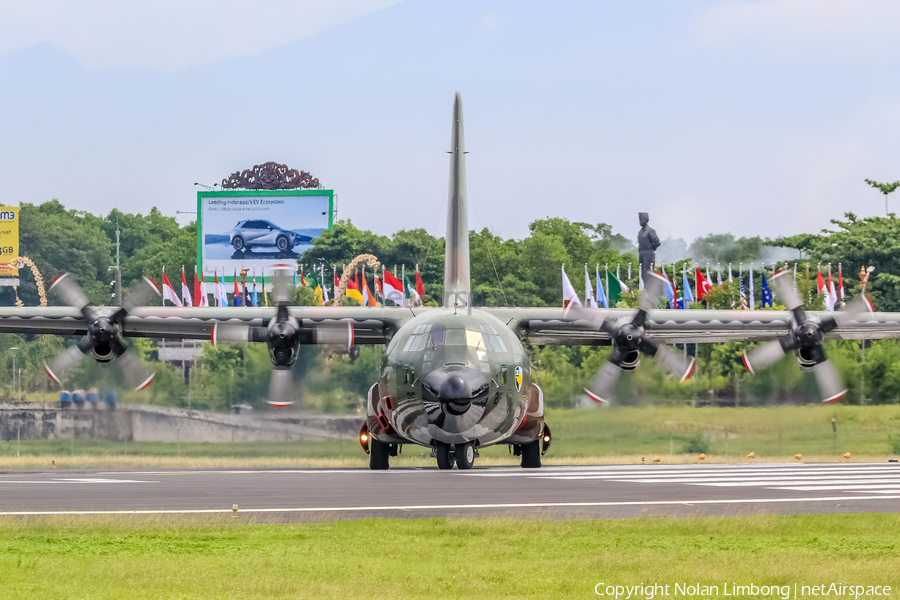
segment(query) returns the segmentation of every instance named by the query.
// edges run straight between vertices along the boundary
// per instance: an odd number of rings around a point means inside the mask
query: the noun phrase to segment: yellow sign
[[[11,265],[8,262],[19,255],[19,207],[4,207],[0,206],[0,277],[18,277],[18,267]]]

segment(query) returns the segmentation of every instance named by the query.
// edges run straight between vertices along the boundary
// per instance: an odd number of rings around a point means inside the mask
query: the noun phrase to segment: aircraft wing
[[[772,340],[789,333],[794,314],[789,311],[733,310],[686,310],[658,309],[649,312],[644,326],[646,339],[666,343],[701,343]],[[609,317],[620,323],[628,322],[637,313],[637,309],[581,309],[576,313],[563,314],[563,308],[494,308],[484,309],[507,323],[526,342],[538,345],[610,345],[610,334],[600,328],[600,324]],[[873,339],[900,338],[900,313],[864,313],[826,334],[827,339]],[[808,316],[820,320],[836,314],[832,312],[809,312]]]
[[[137,337],[211,340],[214,327],[240,324],[264,327],[276,314],[276,307],[181,308],[175,307],[138,307],[129,311],[122,326],[124,337]],[[313,326],[320,323],[347,323],[353,326],[354,343],[358,345],[384,344],[386,336],[390,336],[421,309],[356,307],[292,307],[288,308],[289,312],[302,323]],[[81,310],[62,306],[42,308],[8,308],[0,310],[0,333],[75,335],[86,335],[87,329]],[[114,313],[118,307],[97,307],[97,314]]]

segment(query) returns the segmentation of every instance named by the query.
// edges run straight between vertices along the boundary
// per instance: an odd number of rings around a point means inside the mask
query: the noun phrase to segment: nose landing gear
[[[470,469],[474,466],[474,462],[478,455],[475,441],[462,444],[454,445],[442,442],[435,442],[432,456],[436,457],[439,470],[443,470],[452,469],[455,461],[458,468],[462,470]]]

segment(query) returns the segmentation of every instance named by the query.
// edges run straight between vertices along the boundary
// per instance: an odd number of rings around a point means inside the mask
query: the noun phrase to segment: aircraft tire
[[[475,458],[475,450],[473,441],[462,445],[457,445],[455,454],[457,467],[461,470],[471,469],[473,467]]]
[[[452,469],[454,462],[450,444],[440,442],[436,442],[436,450],[438,469],[445,470]]]
[[[371,440],[370,455],[370,470],[385,470],[389,469],[389,455],[390,449],[389,445],[372,438]]]
[[[541,468],[541,440],[539,439],[529,443],[521,445],[521,468]]]

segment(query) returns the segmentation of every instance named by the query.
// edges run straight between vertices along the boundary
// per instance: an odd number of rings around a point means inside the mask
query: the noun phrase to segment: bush
[[[709,442],[701,433],[684,440],[683,454],[704,454],[709,452]]]

